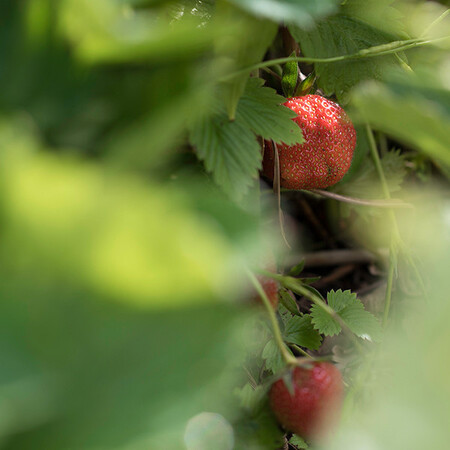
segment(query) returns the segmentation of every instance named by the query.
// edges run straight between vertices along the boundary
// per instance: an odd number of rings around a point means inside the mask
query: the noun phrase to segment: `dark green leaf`
[[[305,56],[319,58],[327,58],[357,53],[360,50],[374,46],[388,43],[396,39],[394,37],[374,28],[367,24],[356,19],[340,15],[335,15],[317,24],[315,28],[309,31],[294,27],[290,27],[291,34],[298,41]],[[363,80],[375,78],[382,78],[388,68],[398,65],[397,59],[392,55],[378,57],[329,63],[315,63],[315,71],[318,78],[317,82],[318,86],[328,96],[335,94],[341,103],[346,103],[349,90],[358,83]]]
[[[305,259],[303,259],[300,263],[292,267],[289,272],[288,275],[293,277],[297,276],[303,271],[305,264]]]
[[[261,166],[261,154],[260,147],[253,132],[238,120],[231,122],[223,111],[211,117],[204,119],[192,127],[190,134],[190,142],[195,147],[198,157],[203,160],[206,168],[212,174],[215,181],[232,197],[238,200],[244,195],[252,183],[252,179],[256,177]]]
[[[268,140],[273,140],[278,143],[284,142],[289,145],[303,142],[302,132],[299,126],[291,120],[297,115],[290,109],[281,104],[286,100],[277,94],[273,89],[267,87],[263,87],[264,81],[258,78],[249,78],[244,94],[239,102],[236,114],[236,120],[248,127],[258,135]]]
[[[279,292],[281,303],[291,314],[298,315],[300,314],[297,303],[293,297],[289,292],[284,289],[283,289],[279,291]]]
[[[320,347],[322,339],[319,333],[315,330],[311,320],[311,315],[303,315],[302,317],[296,316],[290,316],[285,322],[285,326],[283,334],[284,340],[288,343],[294,344],[314,350],[316,350]]]

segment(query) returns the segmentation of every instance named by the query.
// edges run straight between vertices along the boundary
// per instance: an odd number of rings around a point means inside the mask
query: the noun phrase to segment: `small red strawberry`
[[[356,143],[356,133],[352,123],[343,109],[335,103],[319,95],[308,95],[290,98],[283,104],[298,114],[293,120],[303,129],[304,143],[290,146],[283,143],[277,145],[280,165],[280,186],[289,189],[303,189],[326,188],[340,181],[350,167]],[[266,143],[263,164],[263,174],[273,180],[274,166],[274,153],[271,143]]]
[[[271,278],[262,275],[258,275],[257,278],[263,289],[270,302],[274,309],[276,309],[278,305],[279,300],[278,295],[278,291],[279,287],[277,281]],[[262,300],[258,294],[255,299],[260,303],[262,303]]]
[[[311,366],[297,367],[293,369],[292,376],[294,391],[292,396],[282,378],[272,385],[269,395],[270,405],[277,419],[284,428],[308,440],[319,440],[329,434],[336,424],[339,418],[343,397],[343,384],[340,371],[332,364],[328,362],[313,362]]]

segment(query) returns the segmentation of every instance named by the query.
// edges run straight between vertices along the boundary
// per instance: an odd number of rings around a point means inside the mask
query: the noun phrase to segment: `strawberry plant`
[[[1,3],[0,84],[0,449],[205,449],[242,450],[379,448],[385,450],[447,448],[450,395],[447,381],[450,308],[448,300],[449,208],[447,190],[450,176],[449,11],[447,2],[418,0],[63,0],[8,0]]]

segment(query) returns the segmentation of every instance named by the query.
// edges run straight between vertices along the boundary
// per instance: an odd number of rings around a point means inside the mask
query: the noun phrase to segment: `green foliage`
[[[347,397],[342,429],[330,445],[330,450],[375,446],[384,449],[444,448],[449,439],[447,421],[449,416],[448,363],[441,350],[449,345],[448,266],[448,201],[437,190],[428,194],[423,180],[414,179],[420,187],[419,201],[415,201],[413,188],[404,182],[406,163],[428,164],[430,180],[438,167],[443,174],[450,174],[449,143],[450,107],[448,84],[448,10],[435,2],[393,0],[268,0],[30,0],[0,2],[0,61],[0,251],[0,449],[130,449],[233,448],[245,450],[272,450],[285,446],[285,435],[267,406],[267,390],[286,365],[259,307],[245,303],[250,291],[244,268],[266,256],[268,246],[278,255],[279,230],[269,228],[276,221],[258,187],[262,139],[290,144],[303,141],[300,128],[291,120],[295,113],[282,105],[281,87],[296,85],[296,63],[287,63],[283,82],[280,65],[272,64],[268,74],[254,68],[264,60],[285,58],[294,49],[284,25],[288,24],[305,57],[336,58],[341,61],[314,64],[319,89],[343,102],[351,98],[350,111],[357,126],[358,144],[351,171],[334,190],[345,195],[370,199],[383,197],[377,172],[368,154],[366,123],[395,141],[396,152],[382,148],[381,166],[389,191],[416,204],[414,214],[369,211],[370,227],[355,214],[344,232],[356,227],[375,237],[388,236],[373,246],[377,251],[392,240],[376,220],[396,219],[404,243],[417,253],[427,291],[412,299],[403,295],[404,279],[394,291],[386,332],[351,291],[330,291],[327,298],[334,315],[315,304],[310,314],[302,314],[293,296],[283,287],[276,315],[285,344],[323,352],[322,337],[340,333],[343,322],[356,336],[382,342],[371,355],[361,354],[357,360],[333,352],[345,376]],[[404,54],[373,56],[410,37],[431,39],[408,51],[408,68]],[[296,280],[301,290],[322,298],[309,277]],[[328,226],[345,223],[345,206]],[[304,449],[307,445],[295,434],[289,443]],[[289,273],[297,277],[303,269],[302,263]],[[342,60],[346,55],[361,51],[356,59]],[[367,373],[373,374],[374,385],[366,383]],[[306,76],[311,66],[300,65]]]
[[[289,440],[289,443],[296,446],[300,449],[305,449],[309,448],[307,443],[299,436],[295,434],[293,434]]]
[[[210,118],[206,118],[194,126],[190,134],[190,142],[195,147],[198,157],[204,161],[205,168],[213,174],[215,180],[225,191],[238,200],[245,194],[257,174],[261,164],[261,156],[260,147],[253,132],[239,121],[229,121],[226,112],[222,111]]]
[[[292,316],[289,312],[285,311],[281,313],[284,324],[283,337],[285,342],[298,345],[312,350],[316,350],[320,347],[322,340],[321,336],[314,327],[310,315],[306,314],[300,317],[297,315]]]
[[[373,82],[363,85],[355,91],[352,100],[353,105],[357,108],[357,119],[366,121],[375,127],[415,147],[445,166],[450,166],[450,155],[448,151],[450,144],[450,138],[448,132],[450,125],[450,95],[445,83],[445,79],[447,72],[446,66],[442,65],[433,72],[424,69],[415,74],[399,73],[392,73],[386,83],[382,84]]]
[[[264,348],[262,353],[262,357],[265,361],[265,368],[275,374],[281,371],[285,365],[285,363],[275,341],[272,339],[267,342]]]
[[[206,169],[213,174],[215,181],[233,198],[240,200],[253,182],[261,166],[261,150],[255,134],[280,142],[294,143],[302,140],[301,129],[290,119],[296,114],[282,105],[283,98],[276,94],[274,90],[262,86],[264,81],[260,79],[249,79],[244,94],[240,100],[237,108],[235,120],[230,121],[224,109],[219,106],[215,108],[217,112],[210,117],[206,117],[192,127],[190,134],[190,142],[195,148],[200,159],[204,161]]]
[[[383,194],[379,179],[374,163],[366,157],[363,165],[360,166],[358,171],[354,172],[351,179],[346,182],[336,185],[334,189],[338,192],[351,197],[356,197],[365,199],[369,199],[373,198],[378,199],[383,198]],[[384,154],[381,158],[381,164],[390,193],[394,193],[400,190],[406,174],[406,170],[404,158],[399,151],[393,150]]]
[[[313,2],[306,0],[270,0],[262,2],[257,0],[232,0],[236,5],[258,16],[266,17],[272,20],[283,22],[295,23],[302,26],[311,26],[315,18],[322,17],[335,11],[337,2],[334,0],[317,0]]]
[[[271,21],[263,20],[247,14],[227,3],[219,2],[218,8],[218,12],[226,17],[228,21],[233,27],[218,44],[218,49],[225,57],[230,59],[233,69],[238,69],[251,65],[260,61],[264,56],[269,46],[272,42],[277,32],[277,25]],[[240,98],[244,91],[250,71],[251,70],[245,70],[233,76],[223,84],[223,97],[226,107],[228,118],[234,120],[238,103]]]
[[[328,58],[356,53],[360,50],[374,46],[388,43],[395,40],[394,36],[381,31],[355,18],[340,14],[332,16],[316,24],[315,29],[307,30],[294,26],[290,27],[291,34],[299,43],[303,53],[306,57],[323,58]],[[327,96],[336,95],[340,103],[347,103],[349,90],[363,80],[374,78],[378,79],[382,78],[386,70],[390,67],[396,66],[398,62],[393,54],[367,59],[357,59],[328,63],[315,63],[315,70],[318,78],[317,83]]]
[[[382,334],[381,326],[378,321],[372,314],[365,310],[363,305],[356,295],[348,290],[343,292],[342,290],[333,291],[328,292],[327,298],[328,304],[336,313],[349,329],[359,337],[373,341],[380,341]],[[341,324],[332,316],[317,305],[313,305],[311,312],[312,322],[317,330],[321,333],[327,336],[332,336],[339,333],[342,329]]]
[[[279,95],[272,89],[267,87],[263,87],[263,80],[256,78],[249,78],[245,91],[239,102],[236,114],[236,121],[240,121],[253,131],[257,135],[269,140],[273,140],[277,143],[283,142],[289,145],[303,142],[302,131],[291,119],[295,117],[295,113],[290,109],[282,105],[285,99]]]

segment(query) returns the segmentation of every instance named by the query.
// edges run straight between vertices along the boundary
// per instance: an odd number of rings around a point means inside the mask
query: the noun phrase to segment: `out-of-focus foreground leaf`
[[[27,120],[14,124],[3,123],[0,129],[0,321],[0,397],[1,445],[5,448],[41,449],[56,448],[181,448],[184,427],[190,417],[204,410],[215,411],[232,418],[233,410],[227,390],[237,383],[235,371],[231,369],[243,346],[241,330],[245,323],[245,310],[234,303],[238,295],[241,252],[232,244],[238,242],[244,254],[257,247],[249,238],[257,235],[254,221],[245,218],[245,213],[225,204],[221,214],[208,214],[207,202],[200,208],[178,191],[75,160],[44,153],[36,139],[27,133]],[[240,240],[230,225],[226,211],[247,223],[245,239]]]
[[[265,17],[277,21],[291,23],[295,23],[302,26],[312,26],[315,19],[322,17],[335,11],[338,2],[334,0],[318,0],[314,1],[304,0],[268,0],[262,2],[257,0],[231,0],[238,6],[258,16]]]
[[[339,436],[325,448],[339,450],[354,448],[370,448],[374,450],[395,450],[401,448],[416,450],[424,448],[445,449],[450,438],[447,422],[450,415],[450,392],[447,375],[450,368],[449,354],[446,350],[450,344],[449,322],[450,316],[448,264],[450,248],[449,231],[450,204],[444,191],[420,188],[420,192],[411,188],[408,200],[415,204],[417,210],[398,215],[400,232],[410,250],[414,252],[420,273],[426,283],[426,292],[421,291],[418,284],[415,296],[408,296],[397,289],[393,299],[394,311],[381,350],[376,356],[370,355],[358,369],[362,383],[356,383],[347,392],[347,408],[343,428]],[[375,384],[367,384],[369,375],[376,380]],[[411,266],[411,277],[418,281]]]
[[[355,91],[352,97],[352,102],[356,108],[355,120],[365,121],[374,127],[385,132],[399,140],[403,141],[422,151],[438,162],[450,167],[450,136],[448,132],[450,128],[450,92],[448,86],[448,65],[444,64],[431,71],[422,69],[414,73],[392,73],[385,84],[373,82],[362,85]]]

